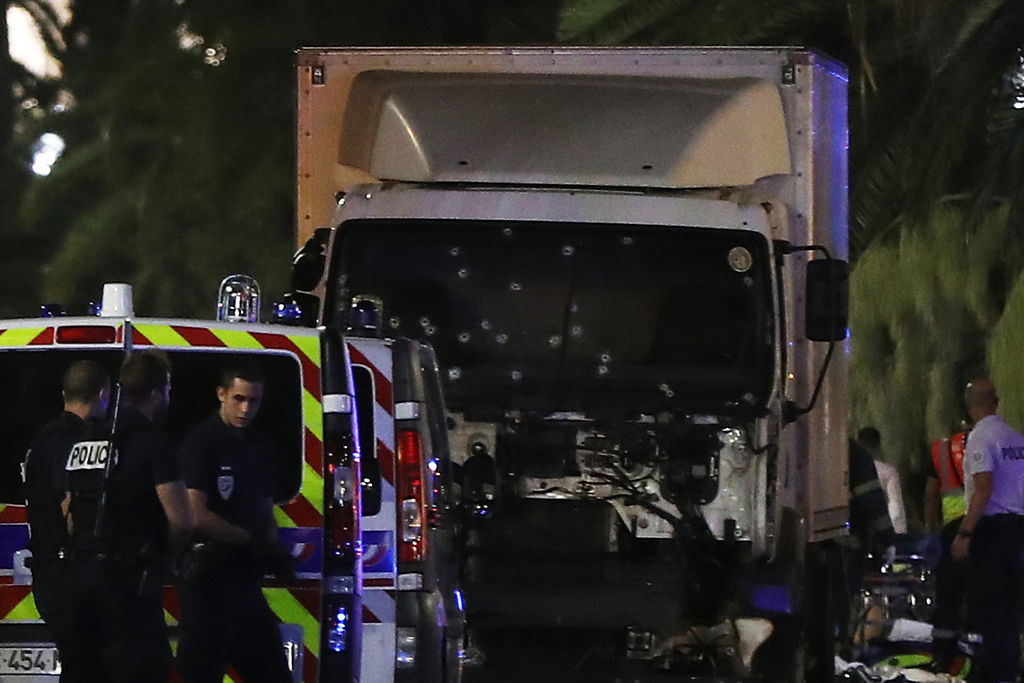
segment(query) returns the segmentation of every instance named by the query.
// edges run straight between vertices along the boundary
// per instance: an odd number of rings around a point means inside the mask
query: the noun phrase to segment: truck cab
[[[846,94],[845,68],[820,54],[800,49],[617,48],[309,48],[298,56],[298,226],[319,243],[325,267],[303,292],[317,302],[319,321],[330,329],[348,329],[361,301],[375,302],[382,337],[421,340],[437,350],[463,524],[457,553],[470,626],[499,661],[502,641],[517,632],[551,654],[580,633],[580,651],[567,654],[568,669],[589,679],[675,675],[802,680],[800,629],[813,633],[803,584],[819,546],[846,533]],[[825,647],[811,653],[820,671],[831,670],[831,656]]]

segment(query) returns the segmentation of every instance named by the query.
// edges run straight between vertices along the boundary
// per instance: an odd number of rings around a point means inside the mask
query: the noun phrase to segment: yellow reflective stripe
[[[8,620],[23,621],[30,620],[38,620],[41,618],[35,604],[33,594],[29,593],[26,597],[21,600],[3,619]]]
[[[173,625],[177,625],[178,621],[165,607],[164,612],[164,620],[166,624]],[[176,651],[176,642],[172,642],[172,649]]]
[[[319,335],[311,336],[300,336],[288,336],[287,338],[299,348],[318,368],[321,366],[320,355],[320,344]]]
[[[884,661],[889,664],[903,668],[911,668],[923,666],[932,662],[932,656],[914,653],[906,653],[893,656]]]
[[[278,528],[294,528],[298,525],[278,506],[274,506],[273,512]]]
[[[965,515],[967,508],[966,500],[962,492],[958,495],[943,496],[941,502],[943,521],[947,523]]]
[[[211,333],[223,342],[229,347],[233,348],[264,349],[265,347],[256,340],[248,331],[240,330],[217,328],[208,328]]]
[[[882,488],[880,482],[876,479],[872,479],[853,488],[852,492],[854,496],[861,496],[873,490]]]
[[[319,656],[319,625],[316,620],[306,609],[286,588],[263,588],[263,592],[272,610],[283,622],[297,624],[302,628],[304,644],[315,656]]]
[[[322,516],[324,512],[323,505],[323,488],[324,484],[322,475],[313,468],[308,462],[304,462],[302,483],[301,488],[301,494]]]
[[[157,346],[190,346],[189,342],[181,335],[171,327],[167,325],[158,325],[138,324],[134,327],[153,344]]]
[[[0,332],[0,344],[7,346],[22,346],[26,345],[38,336],[42,332],[47,328],[45,327],[39,327],[37,328],[15,328]]]
[[[321,401],[307,390],[303,389],[303,416],[305,425],[318,440],[323,441],[323,426],[322,405]]]

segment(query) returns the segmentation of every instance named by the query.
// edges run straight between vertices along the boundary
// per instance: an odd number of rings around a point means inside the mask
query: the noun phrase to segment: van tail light
[[[422,444],[419,433],[412,429],[398,430],[396,437],[397,445],[397,455],[396,490],[398,502],[398,523],[399,533],[398,556],[399,562],[411,562],[420,561],[425,557],[427,540],[424,531],[424,525],[426,517],[426,502],[424,492],[424,469]]]
[[[325,451],[324,521],[325,547],[325,573],[330,574],[341,572],[351,573],[359,553],[360,542],[359,531],[359,488],[356,480],[357,464],[353,460],[352,438],[349,434],[325,432]]]

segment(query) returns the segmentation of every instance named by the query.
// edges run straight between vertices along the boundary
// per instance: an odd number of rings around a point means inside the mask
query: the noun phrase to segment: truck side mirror
[[[314,290],[322,277],[326,262],[326,254],[331,233],[330,228],[319,228],[295,254],[292,259],[291,278],[291,284],[294,291],[307,292]]]
[[[807,263],[806,275],[805,310],[805,334],[808,340],[833,342],[845,339],[847,335],[848,317],[849,268],[848,262],[838,259],[826,258],[812,260]]]

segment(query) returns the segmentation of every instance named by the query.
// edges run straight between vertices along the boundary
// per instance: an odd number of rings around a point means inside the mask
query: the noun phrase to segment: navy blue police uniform
[[[176,453],[166,433],[135,408],[127,407],[122,410],[116,439],[119,461],[110,476],[106,506],[109,546],[104,578],[114,601],[111,607],[118,615],[109,647],[109,655],[126,680],[137,681],[144,680],[165,681],[170,673],[172,658],[163,608],[163,590],[171,560],[168,523],[156,490],[156,486],[180,480]]]
[[[155,486],[180,479],[174,450],[165,433],[134,407],[123,408],[108,460],[96,455],[102,441],[89,441],[76,461],[74,450],[66,465],[71,499],[70,511],[74,528],[71,545],[73,576],[70,584],[79,610],[97,631],[107,681],[164,683],[170,675],[172,660],[161,601],[168,560],[168,525]]]
[[[24,479],[30,535],[28,547],[32,554],[31,563],[33,596],[40,614],[51,631],[61,659],[61,681],[90,683],[103,680],[103,676],[96,629],[91,627],[85,615],[77,611],[68,590],[69,570],[69,539],[66,520],[61,507],[67,488],[66,463],[74,445],[92,432],[101,433],[104,429],[70,412],[64,412],[60,417],[44,426],[33,440],[25,459]]]
[[[273,447],[265,435],[252,429],[231,427],[216,415],[196,426],[185,439],[179,456],[186,488],[204,492],[208,511],[249,532],[254,542],[248,546],[227,543],[196,535],[196,542],[187,555],[187,568],[179,582],[179,597],[182,613],[178,665],[187,683],[220,682],[229,662],[246,683],[281,683],[291,680],[287,667],[277,618],[269,607],[261,589],[263,569],[253,550],[265,538],[269,523],[265,502],[273,493]]]

